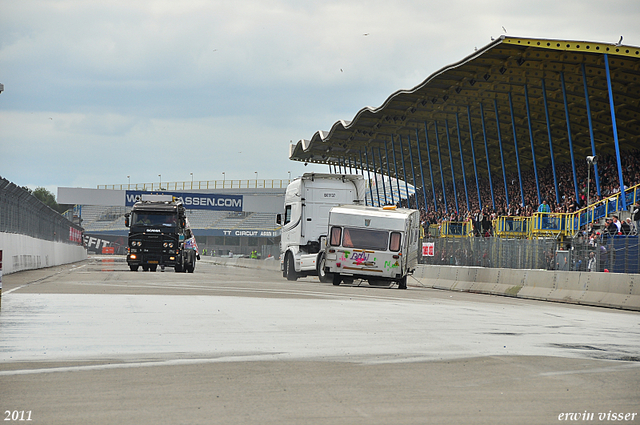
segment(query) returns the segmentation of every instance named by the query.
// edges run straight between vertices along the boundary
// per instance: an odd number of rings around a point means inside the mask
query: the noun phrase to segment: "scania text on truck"
[[[164,272],[165,267],[173,267],[176,272],[186,272],[193,273],[196,261],[199,257],[195,237],[190,229],[183,204],[169,195],[148,195],[144,194],[142,199],[134,204],[130,213],[125,214],[125,226],[129,227],[127,263],[132,271],[137,271],[141,266],[144,271],[156,271],[159,265]]]
[[[329,238],[327,242],[325,260],[325,273],[332,276],[333,284],[337,286],[342,282],[351,283],[355,279],[367,280],[371,285],[391,285],[397,282],[399,289],[407,289],[407,276],[417,268],[419,245],[419,210],[400,208],[394,206],[374,207],[351,205],[332,207],[329,216]]]
[[[280,259],[283,276],[289,280],[293,280],[310,275],[318,275],[321,281],[326,282],[331,280],[331,276],[326,276],[324,272],[324,250],[328,228],[329,210],[334,206],[346,204],[358,205],[364,204],[365,188],[364,178],[360,175],[307,173],[294,180],[287,186],[284,205],[285,209],[284,216],[278,213],[276,222],[281,225]]]

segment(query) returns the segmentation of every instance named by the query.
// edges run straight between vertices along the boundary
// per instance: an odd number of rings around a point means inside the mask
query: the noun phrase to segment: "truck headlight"
[[[167,248],[168,247],[168,243],[166,242],[164,242],[163,245],[164,248]]]

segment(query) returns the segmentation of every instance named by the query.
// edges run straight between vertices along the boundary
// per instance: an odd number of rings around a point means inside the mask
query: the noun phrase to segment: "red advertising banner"
[[[422,246],[422,255],[425,256],[434,256],[434,242],[424,242]]]
[[[69,234],[69,240],[76,243],[81,244],[82,242],[82,232],[79,230],[72,227],[70,227]]]

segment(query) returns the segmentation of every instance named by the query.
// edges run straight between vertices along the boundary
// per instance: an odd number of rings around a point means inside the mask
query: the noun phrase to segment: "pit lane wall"
[[[3,275],[25,270],[49,267],[70,263],[83,260],[87,258],[87,250],[81,245],[39,239],[29,236],[20,234],[0,232],[0,248],[3,252]]]
[[[419,265],[408,282],[409,286],[422,286],[437,289],[516,297],[521,298],[614,308],[629,310],[640,311],[640,275],[634,274],[534,270],[450,266]],[[208,260],[220,265],[254,268],[266,270],[280,271],[280,264],[279,260],[256,260],[237,258],[213,257]]]
[[[474,267],[434,266],[420,265],[412,277],[424,286],[440,289],[517,297],[522,298],[634,310],[640,312],[640,275],[634,274],[535,270],[505,269]]]

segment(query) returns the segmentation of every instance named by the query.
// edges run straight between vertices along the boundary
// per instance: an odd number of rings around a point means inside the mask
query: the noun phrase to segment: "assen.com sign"
[[[161,194],[174,196],[180,200],[187,209],[199,209],[225,211],[243,211],[243,195],[226,195],[203,193],[170,192],[166,191],[160,192],[138,191],[126,191],[126,197],[125,206],[132,206],[136,201],[136,199],[141,199],[143,194]]]

